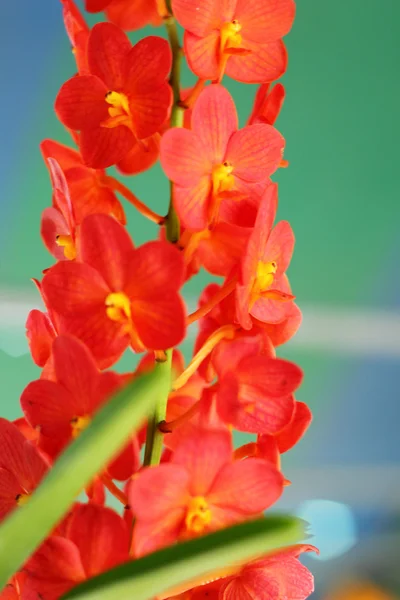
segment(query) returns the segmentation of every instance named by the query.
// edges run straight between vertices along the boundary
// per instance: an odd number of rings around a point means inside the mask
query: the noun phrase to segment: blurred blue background
[[[310,404],[315,420],[305,439],[284,459],[284,473],[292,481],[279,507],[295,511],[310,522],[321,550],[321,560],[307,559],[316,577],[316,598],[323,598],[339,576],[371,579],[389,589],[400,591],[398,560],[400,548],[400,458],[399,425],[400,292],[399,261],[400,184],[396,164],[400,131],[398,66],[400,58],[398,31],[400,4],[392,0],[337,0],[331,3],[300,0],[294,29],[287,38],[290,62],[286,78],[287,100],[277,126],[286,137],[290,168],[280,172],[280,217],[291,221],[298,242],[289,275],[305,318],[301,331],[279,354],[299,362],[307,376],[298,398]],[[60,85],[76,71],[63,25],[60,2],[54,0],[3,2],[0,24],[0,67],[2,72],[0,170],[0,372],[1,381],[0,414],[11,419],[20,415],[18,397],[27,383],[39,375],[26,349],[24,323],[29,310],[41,303],[30,280],[52,263],[39,238],[40,212],[52,201],[47,172],[37,147],[45,136],[69,143],[68,137],[54,115],[53,102]],[[167,183],[158,165],[151,172],[126,180],[133,190],[154,209],[164,213],[167,205]],[[226,79],[225,83],[235,97],[243,124],[250,110],[255,89]],[[156,235],[156,229],[127,208],[130,229],[137,244]],[[186,288],[188,301],[191,306],[209,277],[202,274]],[[185,85],[194,80],[186,72]],[[124,366],[132,365],[130,356]]]

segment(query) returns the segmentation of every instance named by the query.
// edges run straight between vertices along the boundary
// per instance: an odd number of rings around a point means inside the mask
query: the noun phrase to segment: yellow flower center
[[[187,531],[192,533],[199,534],[203,532],[211,522],[212,514],[206,499],[202,496],[198,496],[191,498],[188,505],[185,523]]]
[[[272,261],[268,262],[259,261],[257,266],[256,275],[252,288],[251,292],[250,301],[250,309],[264,292],[270,288],[274,281],[275,275],[278,267],[276,262]]]
[[[229,162],[225,161],[224,163],[213,166],[212,175],[213,195],[216,196],[222,192],[229,191],[234,187],[235,180],[233,174],[234,168]]]
[[[126,95],[122,93],[113,91],[109,91],[105,97],[106,102],[111,105],[109,109],[109,113],[112,117],[120,115],[130,115],[129,101]]]
[[[74,439],[76,438],[87,428],[91,421],[91,417],[87,415],[76,417],[75,418],[71,420],[72,436]]]
[[[111,293],[106,297],[105,301],[106,309],[106,313],[109,319],[119,322],[123,323],[131,320],[131,307],[130,300],[127,295],[122,292],[117,292],[115,293]]]
[[[22,506],[26,504],[30,497],[30,495],[28,494],[24,494],[18,494],[15,499],[18,506]]]
[[[66,259],[70,260],[74,260],[76,257],[76,247],[71,235],[56,235],[56,244],[64,249],[64,255]]]
[[[219,63],[219,69],[218,83],[222,80],[229,57],[233,54],[248,52],[242,48],[242,37],[241,33],[242,26],[236,19],[229,22],[224,23],[220,31]]]
[[[227,50],[231,48],[239,48],[242,43],[242,36],[240,32],[242,28],[241,24],[236,19],[229,22],[225,22],[221,29],[220,48],[221,54]]]
[[[217,221],[219,213],[220,204],[222,199],[221,195],[225,192],[231,191],[235,184],[235,179],[233,175],[234,167],[229,162],[225,161],[224,163],[215,165],[212,170],[212,196],[208,213],[208,220],[211,225]]]
[[[259,261],[257,266],[256,277],[256,283],[260,290],[260,291],[264,291],[270,287],[273,283],[275,274],[277,270],[277,266],[276,262],[266,262]]]
[[[111,128],[121,125],[124,125],[132,129],[132,123],[128,97],[123,93],[114,91],[110,91],[105,95],[105,100],[110,106],[108,110],[110,118],[100,124],[104,127]]]
[[[138,334],[134,323],[132,319],[132,315],[131,302],[128,296],[122,292],[112,292],[105,298],[106,314],[110,320],[120,323],[122,326],[121,330],[122,334],[127,334],[130,338],[131,345],[135,352],[142,352],[145,348]]]

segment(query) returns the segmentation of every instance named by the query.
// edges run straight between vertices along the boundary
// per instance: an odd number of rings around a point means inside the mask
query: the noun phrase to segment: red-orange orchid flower
[[[304,552],[317,551],[315,547],[308,545],[296,545],[273,553],[267,557],[244,566],[236,575],[225,579],[219,591],[219,599],[224,600],[268,600],[272,599],[305,600],[314,590],[314,579],[309,570],[298,561],[299,555]]]
[[[183,231],[179,241],[179,245],[183,250],[186,267],[186,279],[197,273],[201,267],[213,275],[222,276],[228,276],[238,265],[244,253],[251,231],[251,227],[244,227],[231,223],[221,222],[216,224],[214,228],[192,233]]]
[[[59,453],[89,425],[94,414],[124,383],[124,377],[110,371],[101,373],[89,351],[82,342],[73,337],[61,335],[54,340],[52,349],[55,378],[51,381],[42,378],[28,384],[21,396],[21,406],[28,421],[34,428],[38,428],[42,435],[53,443],[53,452]],[[137,469],[139,464],[138,445],[136,438],[132,438],[123,451],[116,464],[117,474],[111,467],[108,471],[113,478],[127,480]]]
[[[57,334],[54,328],[54,326],[48,314],[44,312],[34,309],[29,314],[26,323],[26,330],[29,346],[34,363],[43,368],[49,359],[51,352],[52,344]]]
[[[173,454],[171,462],[164,463],[160,466],[142,471],[132,482],[130,489],[130,502],[135,518],[133,545],[135,553],[139,555],[147,553],[178,540],[202,534],[257,515],[267,508],[279,498],[283,488],[283,479],[279,472],[266,461],[259,459],[249,459],[245,461],[232,461],[232,444],[229,432],[198,429],[196,433],[189,435],[183,439]]]
[[[105,171],[101,169],[93,169],[86,166],[79,152],[71,148],[50,139],[45,139],[40,145],[43,156],[51,174],[51,166],[50,159],[57,162],[64,176],[69,194],[76,226],[78,226],[87,215],[101,213],[113,215],[122,224],[127,223],[123,208],[114,191],[110,189],[105,182]],[[57,206],[57,199],[53,181],[53,206]]]
[[[296,303],[292,302],[284,320],[275,324],[267,324],[253,319],[253,326],[250,331],[242,330],[238,324],[233,339],[254,336],[258,338],[260,343],[259,350],[262,354],[270,354],[272,344],[275,347],[286,343],[297,331],[301,322],[301,313]],[[232,292],[215,306],[203,317],[199,319],[199,329],[194,348],[195,352],[199,351],[209,336],[222,327],[237,322],[236,315],[236,309],[235,292]],[[214,357],[218,352],[220,356],[233,340],[223,339],[218,345],[200,365],[199,371],[207,381],[212,381],[215,376]],[[216,296],[221,293],[222,287],[217,284],[210,284],[204,290],[199,300],[199,310],[211,303]]]
[[[25,438],[16,426],[5,419],[0,418],[0,520],[20,505],[28,501],[30,495],[38,485],[50,466],[43,456],[33,444]]]
[[[286,51],[281,38],[288,33],[292,25],[295,13],[295,0],[232,0],[225,2],[218,0],[172,0],[172,7],[174,15],[185,30],[185,51],[189,65],[193,72],[202,79],[221,80],[224,73],[237,80],[247,83],[262,83],[275,80],[285,72],[287,61]]]
[[[237,338],[227,345],[223,352],[214,356],[213,362],[219,381],[216,393],[216,401],[218,413],[225,422],[232,425],[237,429],[246,432],[275,434],[281,431],[292,419],[295,407],[295,401],[292,395],[302,382],[302,370],[296,365],[288,361],[270,357],[259,352],[260,340],[254,336],[246,338]]]
[[[80,11],[74,1],[75,0],[61,0],[63,7],[63,15],[65,28],[71,44],[73,53],[76,61],[78,72],[81,75],[89,73],[89,69],[87,57],[87,45],[90,29]]]
[[[30,588],[34,590],[47,600],[57,600],[72,587],[85,580],[128,560],[129,534],[126,523],[119,515],[109,508],[90,503],[89,505],[76,504],[66,522],[64,535],[51,535],[36,552],[24,567]]]
[[[64,174],[58,162],[53,158],[48,158],[47,162],[50,172],[53,190],[53,206],[45,209],[42,214],[41,223],[41,234],[44,244],[50,253],[58,260],[74,260],[77,256],[77,228],[74,209],[72,203],[68,185]]]
[[[292,419],[277,435],[268,435],[264,434],[259,436],[255,450],[255,455],[269,460],[280,469],[280,455],[291,449],[304,435],[312,421],[312,414],[308,406],[302,402],[296,401]]]
[[[154,26],[160,25],[162,20],[157,9],[157,4],[156,0],[86,0],[86,9],[90,12],[98,12],[105,10],[108,19],[123,29],[128,31],[132,30],[136,30],[150,24]]]
[[[79,144],[83,159],[86,165],[95,168],[104,168],[117,163],[125,158],[136,144],[145,146],[144,140],[159,130],[168,116],[172,100],[172,93],[167,80],[171,67],[171,53],[168,43],[159,37],[151,36],[140,41],[133,47],[123,31],[111,23],[99,23],[93,27],[88,38],[87,52],[90,74],[73,77],[62,86],[56,100],[55,108],[60,119],[67,128],[80,131]]]
[[[249,196],[258,195],[268,186],[270,176],[278,167],[281,160],[284,147],[284,139],[272,126],[264,124],[255,124],[239,130],[236,109],[232,98],[225,88],[219,85],[212,85],[202,91],[194,107],[192,115],[192,129],[174,128],[166,132],[161,141],[161,163],[167,175],[174,183],[174,204],[184,227],[192,231],[200,231],[217,221],[223,204],[238,203]]]
[[[237,317],[240,324],[244,329],[251,329],[253,322],[252,317],[258,321],[271,324],[279,323],[285,320],[291,311],[291,303],[294,299],[285,273],[290,262],[294,247],[294,234],[288,222],[282,220],[271,230],[275,216],[277,201],[277,184],[272,184],[267,189],[262,201],[254,228],[248,242],[247,249],[242,259],[240,283],[237,287]]]
[[[256,93],[254,101],[253,109],[247,124],[251,124],[261,122],[273,125],[277,119],[282,108],[285,97],[285,89],[282,84],[278,83],[271,88],[271,84],[264,84],[260,85]]]
[[[91,215],[82,222],[80,234],[81,262],[60,262],[46,273],[42,285],[46,302],[60,317],[62,331],[71,333],[86,343],[102,369],[114,363],[130,344],[137,352],[145,349],[164,350],[174,346],[182,340],[185,332],[185,309],[178,292],[183,282],[184,270],[183,258],[178,250],[165,242],[150,242],[136,249],[125,229],[112,217],[105,215]]]

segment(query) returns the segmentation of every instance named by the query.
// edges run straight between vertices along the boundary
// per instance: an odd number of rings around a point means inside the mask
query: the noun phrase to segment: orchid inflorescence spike
[[[282,83],[274,83],[287,69],[287,53],[282,39],[290,30],[295,14],[295,0],[84,0],[87,12],[105,12],[107,19],[90,28],[73,0],[61,0],[65,25],[73,50],[77,73],[62,85],[55,102],[56,115],[72,136],[74,149],[50,139],[40,146],[52,182],[52,203],[42,214],[41,236],[54,261],[37,284],[46,310],[31,310],[26,325],[32,359],[42,369],[41,376],[26,387],[20,399],[24,417],[12,423],[0,418],[0,519],[30,502],[31,495],[65,448],[87,433],[96,414],[120,388],[161,363],[170,375],[170,386],[145,428],[132,434],[119,453],[86,486],[87,501],[79,501],[0,594],[0,599],[57,599],[79,583],[119,565],[155,551],[259,516],[274,505],[287,485],[280,458],[301,439],[312,419],[308,406],[295,398],[303,376],[299,366],[277,357],[278,350],[296,333],[302,318],[286,275],[294,248],[294,233],[286,220],[275,224],[279,187],[269,178],[288,162],[283,158],[285,140],[274,125],[286,96]],[[170,598],[185,600],[245,598],[251,600],[305,599],[313,590],[313,576],[298,560],[301,553],[316,550],[308,544],[281,548],[248,564],[229,565],[209,578],[182,585]],[[123,175],[135,175],[152,167],[158,159],[170,183],[171,197],[159,216],[127,186],[104,170],[114,165]],[[224,85],[226,77],[259,86],[247,124],[240,129],[234,100]],[[122,198],[154,225],[156,239],[137,247],[127,230]],[[188,316],[181,287],[202,268],[225,281],[220,285],[212,281],[201,293],[197,309]],[[147,25],[166,26],[170,43],[157,35],[148,35],[132,46],[126,32]],[[135,371],[123,374],[110,370],[128,349],[143,355]],[[198,328],[192,360],[186,366],[178,348],[195,322]],[[184,55],[197,80],[192,90],[181,89],[180,61]],[[233,448],[233,430],[250,435],[245,446]],[[106,506],[107,492],[120,502],[120,513]],[[177,24],[184,29],[182,51]]]

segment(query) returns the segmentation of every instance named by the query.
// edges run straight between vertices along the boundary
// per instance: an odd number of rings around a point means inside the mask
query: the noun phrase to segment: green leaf
[[[193,580],[206,579],[214,573],[231,565],[237,565],[259,557],[277,548],[297,542],[305,537],[304,523],[297,519],[284,516],[273,516],[238,525],[183,543],[172,546],[131,562],[122,565],[85,582],[76,587],[66,595],[65,599],[76,598],[81,600],[149,600],[173,589],[179,585],[189,581],[188,588],[193,587]],[[184,591],[184,587],[178,591]]]
[[[23,564],[63,517],[84,488],[104,467],[124,445],[131,434],[141,426],[154,407],[161,394],[168,394],[170,383],[170,366],[160,362],[152,372],[136,379],[112,398],[94,417],[90,425],[65,451],[26,504],[17,509],[0,527],[0,591],[8,580]]]

